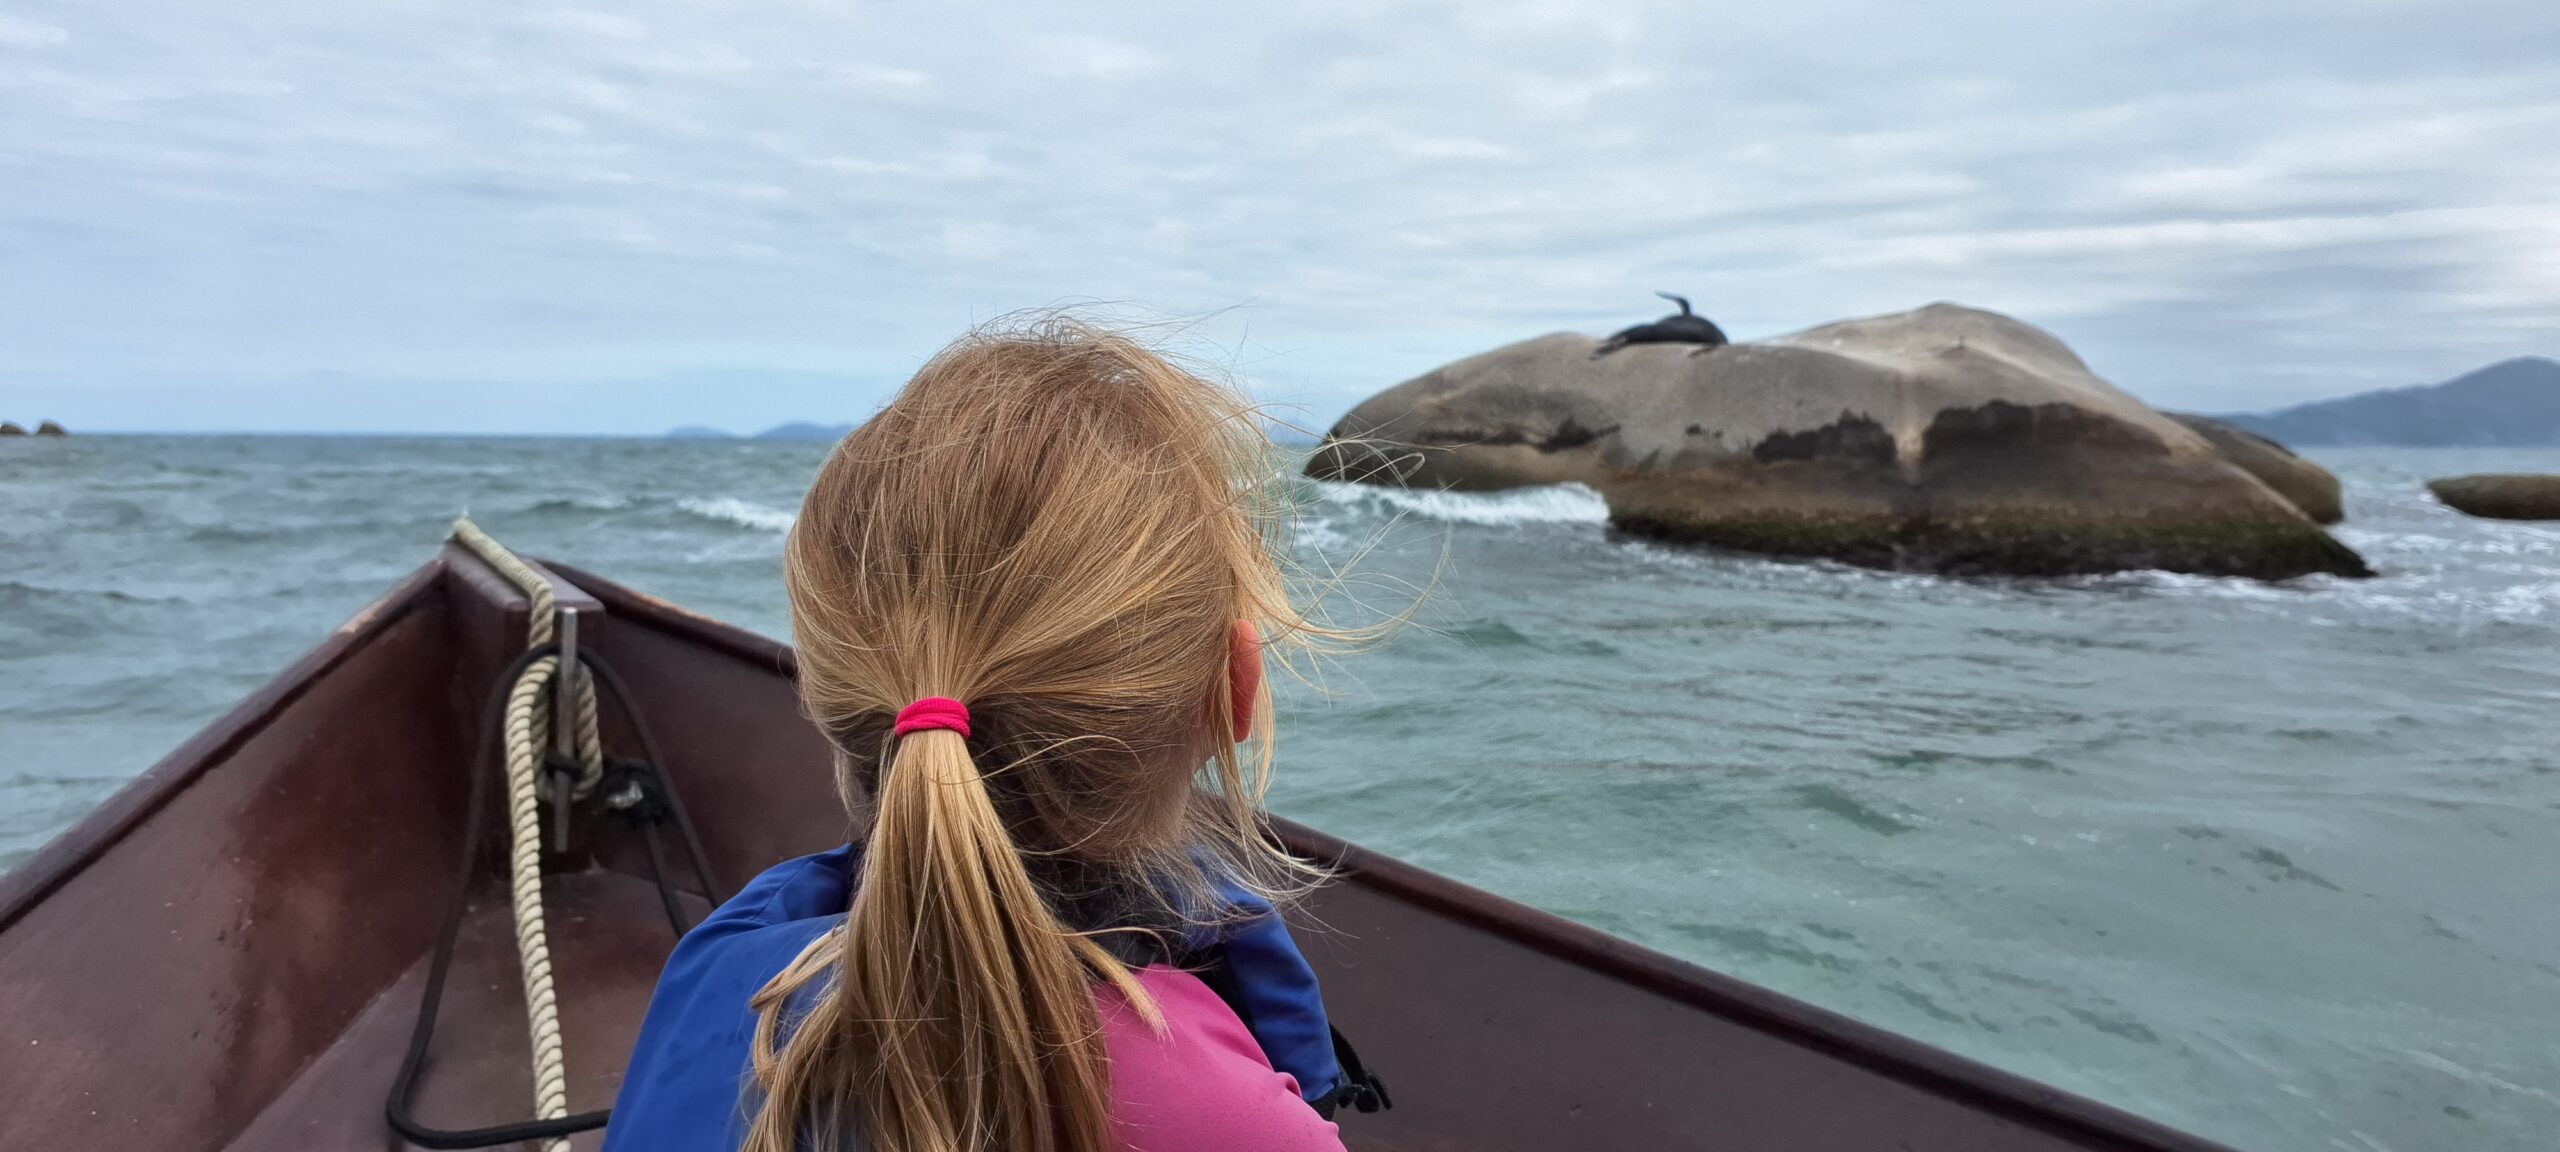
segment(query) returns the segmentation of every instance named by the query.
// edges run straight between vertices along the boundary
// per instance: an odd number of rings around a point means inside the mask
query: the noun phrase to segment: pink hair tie
[[[967,709],[960,701],[943,697],[922,697],[901,709],[895,720],[894,730],[895,736],[902,737],[914,732],[939,729],[954,731],[965,739],[972,733]]]

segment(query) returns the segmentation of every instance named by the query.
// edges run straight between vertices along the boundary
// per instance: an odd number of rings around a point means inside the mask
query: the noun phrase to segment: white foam
[[[2065,578],[2055,583],[2061,586],[2100,590],[2138,590],[2255,601],[2294,602],[2319,589],[2323,576],[2306,576],[2290,584],[2272,583],[2244,577],[2210,575],[2145,569],[2089,576]]]
[[[1607,523],[1607,504],[1597,491],[1576,482],[1487,493],[1466,493],[1436,490],[1418,490],[1318,481],[1313,483],[1324,503],[1455,523],[1490,526],[1554,523]]]
[[[1291,543],[1298,548],[1319,553],[1334,552],[1351,548],[1356,542],[1354,538],[1342,530],[1328,517],[1301,517],[1291,526]]]
[[[2362,552],[2419,556],[2440,553],[2509,556],[2560,556],[2560,533],[2534,525],[2514,525],[2482,523],[2467,538],[2457,539],[2432,534],[2344,527],[2332,529],[2332,535]]]
[[[2560,607],[2560,582],[2509,586],[2490,595],[2483,606],[2487,615],[2503,621],[2516,622],[2538,619],[2547,612]]]
[[[2118,574],[2070,582],[2080,587],[2140,589],[2162,594],[2216,599],[2294,614],[2305,623],[2327,626],[2374,624],[2389,621],[2462,631],[2485,623],[2530,624],[2560,615],[2560,580],[2518,580],[2499,586],[2447,586],[2441,570],[2418,570],[2360,580],[2319,574],[2281,583],[2150,571]],[[2513,575],[2548,576],[2548,570],[2517,565]]]
[[[725,522],[746,528],[779,533],[789,531],[796,519],[796,514],[730,497],[721,497],[709,500],[692,498],[680,500],[677,505],[684,511],[709,519]]]

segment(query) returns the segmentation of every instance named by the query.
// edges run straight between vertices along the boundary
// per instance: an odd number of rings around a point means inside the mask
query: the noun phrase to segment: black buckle
[[[1369,1071],[1349,1041],[1337,1027],[1330,1032],[1337,1062],[1343,1073],[1344,1081],[1315,1102],[1316,1110],[1327,1120],[1341,1107],[1347,1105],[1355,1112],[1367,1114],[1393,1108],[1392,1102],[1382,1078]]]
[[[664,787],[654,766],[644,760],[607,757],[596,793],[608,809],[638,825],[661,825],[672,816],[666,801]]]

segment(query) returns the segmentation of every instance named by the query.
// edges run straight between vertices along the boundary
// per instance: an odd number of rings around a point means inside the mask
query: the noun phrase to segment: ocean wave
[[[187,598],[170,595],[145,595],[111,587],[67,588],[44,585],[13,579],[0,579],[0,604],[14,601],[65,600],[69,601],[102,600],[118,603],[187,603]]]
[[[525,507],[522,511],[527,514],[598,512],[618,511],[630,508],[633,502],[628,497],[614,496],[565,496],[544,499]]]
[[[2363,579],[2316,575],[2279,583],[2144,570],[2076,581],[2080,587],[2129,589],[2283,608],[2293,605],[2352,613],[2345,617],[2314,615],[2299,617],[2309,623],[2368,624],[2399,621],[2459,628],[2482,623],[2531,624],[2560,614],[2560,580],[2522,580],[2492,585],[2446,586],[2434,575],[2421,573]],[[2521,575],[2548,575],[2544,570],[2526,570]]]
[[[1586,485],[1571,483],[1480,493],[1392,488],[1327,481],[1312,482],[1322,503],[1341,507],[1420,517],[1443,522],[1488,526],[1564,523],[1602,524],[1608,520],[1608,509],[1601,495]]]
[[[731,497],[721,497],[712,499],[687,498],[678,501],[678,508],[693,515],[750,529],[778,533],[788,531],[796,520],[794,513]]]
[[[2097,591],[2179,593],[2238,600],[2292,602],[2304,600],[2309,595],[2341,586],[2337,579],[2320,573],[2287,581],[2264,581],[2246,577],[2177,572],[2155,569],[2136,570],[2059,578],[2052,582],[2058,587]]]
[[[2469,536],[2459,539],[2427,533],[2351,527],[2332,528],[2332,535],[2357,550],[2372,554],[2425,556],[2446,553],[2523,557],[2560,555],[2560,532],[2537,525],[2483,522],[2473,525]]]

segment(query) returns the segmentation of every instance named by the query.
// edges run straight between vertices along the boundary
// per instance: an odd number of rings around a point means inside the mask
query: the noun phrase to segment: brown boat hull
[[[384,1097],[404,1049],[458,857],[476,710],[523,636],[524,599],[465,553],[448,550],[215,725],[178,750],[0,884],[0,1149],[389,1149],[405,1147],[383,1121]],[[1338,867],[1342,880],[1310,902],[1302,935],[1337,1019],[1395,1091],[1393,1111],[1344,1118],[1345,1139],[1360,1149],[2166,1150],[2208,1152],[2218,1146],[1666,957],[1295,826],[1282,827],[1295,850]],[[821,737],[798,716],[788,648],[563,567],[565,598],[590,612],[583,640],[627,680],[687,799],[718,872],[734,882],[776,861],[846,839]],[[618,823],[581,817],[572,852],[550,859],[546,883],[575,1111],[608,1106],[658,967],[671,943],[640,848]],[[430,1125],[458,1127],[514,1122],[530,1115],[528,1042],[494,855],[466,927],[416,1114]],[[632,747],[626,720],[612,716],[607,744]]]

